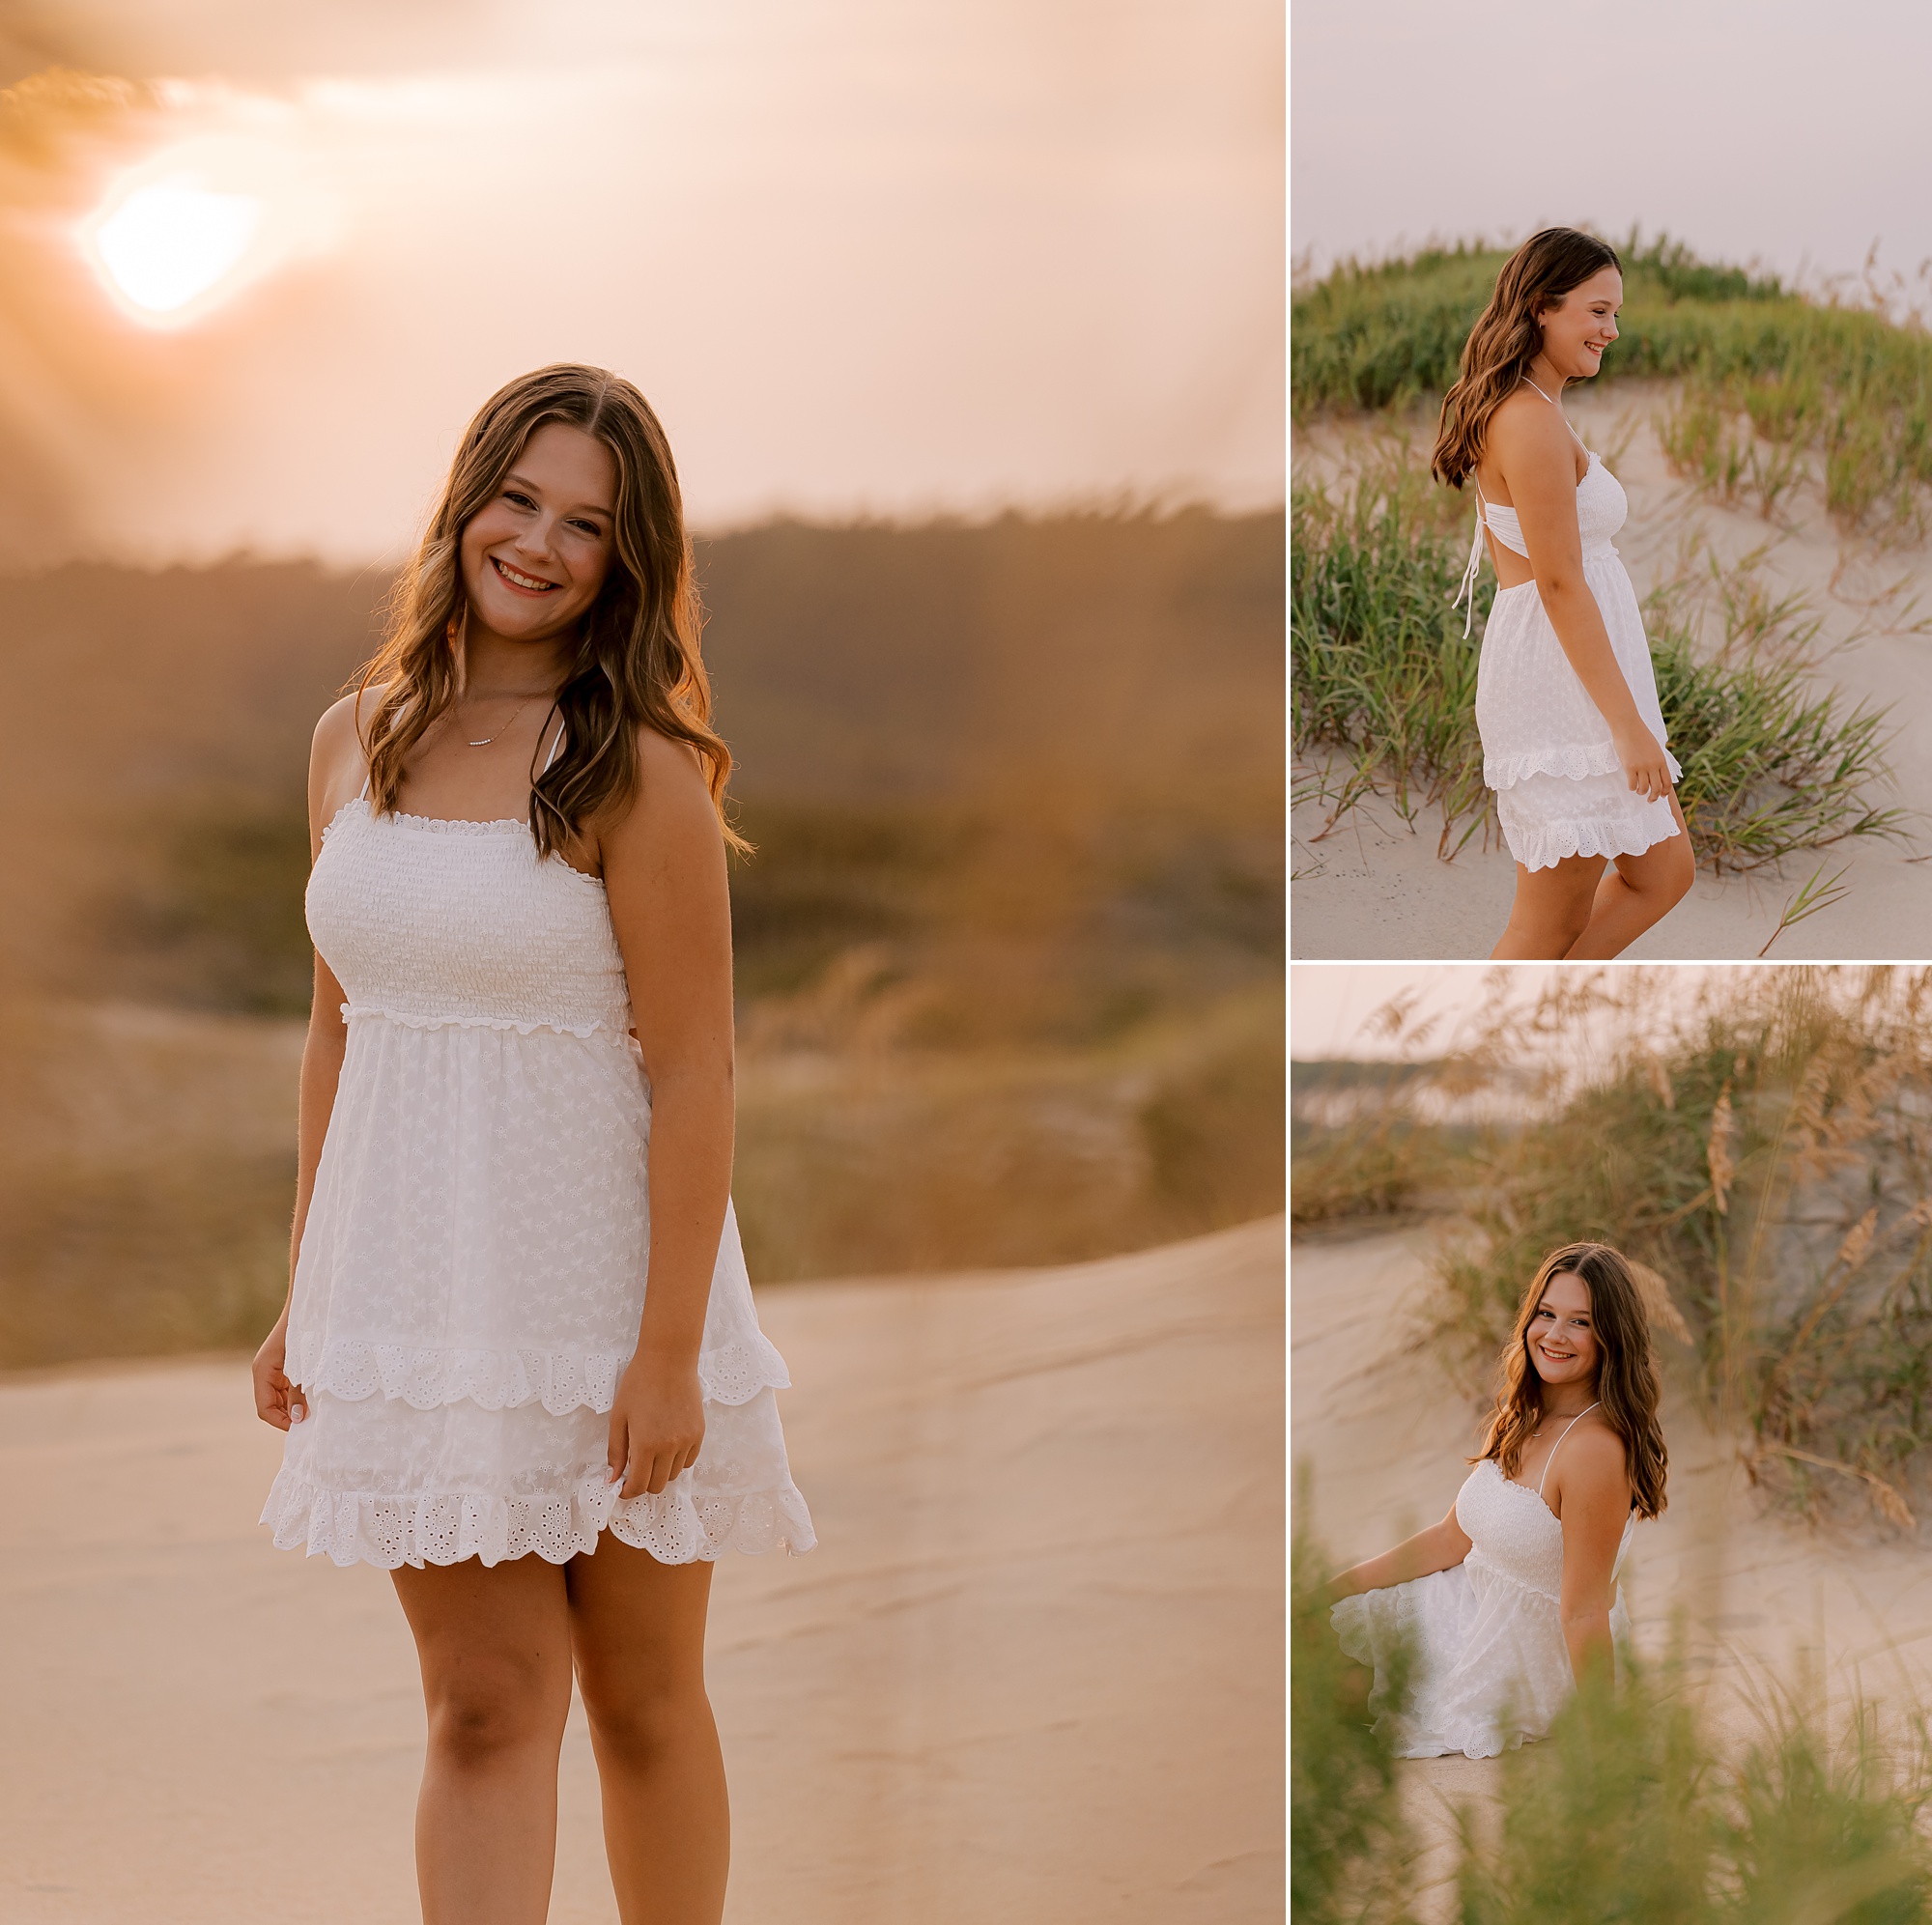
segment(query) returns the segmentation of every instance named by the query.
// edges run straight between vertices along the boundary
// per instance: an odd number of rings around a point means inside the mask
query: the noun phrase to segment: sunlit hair
[[[1656,1517],[1664,1507],[1667,1455],[1658,1415],[1659,1386],[1644,1293],[1630,1261],[1609,1246],[1585,1241],[1558,1248],[1545,1259],[1521,1299],[1512,1336],[1499,1360],[1494,1408],[1482,1452],[1471,1462],[1493,1458],[1505,1477],[1516,1477],[1524,1445],[1543,1418],[1545,1387],[1528,1349],[1530,1324],[1553,1275],[1576,1274],[1589,1288],[1591,1324],[1601,1357],[1594,1390],[1605,1418],[1623,1442],[1634,1509],[1642,1517]]]
[[[1622,269],[1618,255],[1606,242],[1575,229],[1557,227],[1541,230],[1518,248],[1501,269],[1489,303],[1469,334],[1462,354],[1459,378],[1444,396],[1432,467],[1435,477],[1459,489],[1481,461],[1490,421],[1504,400],[1518,388],[1542,347],[1541,314],[1561,304],[1566,296],[1606,268]]]
[[[732,756],[710,723],[711,695],[699,647],[701,620],[675,467],[664,428],[641,393],[622,377],[589,365],[554,364],[519,378],[493,394],[466,430],[423,539],[393,591],[385,639],[358,677],[357,692],[382,687],[363,724],[373,807],[394,811],[406,759],[428,728],[450,708],[458,694],[457,638],[466,606],[459,555],[463,528],[495,495],[535,430],[552,421],[578,427],[611,450],[616,473],[611,562],[599,597],[582,618],[578,647],[550,714],[563,721],[564,748],[548,771],[531,770],[530,827],[541,854],[556,853],[599,817],[623,810],[636,793],[639,778],[637,733],[640,724],[691,745],[699,755],[727,843],[746,847],[723,817]]]

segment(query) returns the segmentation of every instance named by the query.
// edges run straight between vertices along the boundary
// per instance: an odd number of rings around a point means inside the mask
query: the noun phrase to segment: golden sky
[[[75,552],[196,559],[244,547],[349,561],[394,556],[407,541],[468,414],[502,379],[552,358],[600,361],[636,379],[668,422],[696,524],[718,528],[776,513],[905,516],[1121,497],[1193,496],[1244,506],[1283,495],[1281,14],[1264,0],[922,0],[912,7],[876,0],[582,0],[564,10],[435,0],[319,0],[297,10],[222,0],[18,0],[0,18],[0,561],[31,566]]]

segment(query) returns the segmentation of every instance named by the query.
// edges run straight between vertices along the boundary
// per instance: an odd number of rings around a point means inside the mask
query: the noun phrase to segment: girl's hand
[[[697,1458],[704,1433],[702,1400],[695,1359],[683,1363],[639,1350],[621,1377],[611,1416],[608,1459],[612,1483],[622,1480],[621,1499],[632,1499],[646,1492],[662,1493],[670,1480],[690,1469]]]
[[[284,1432],[306,1416],[304,1394],[285,1375],[286,1346],[286,1311],[257,1352],[251,1369],[257,1412],[260,1419]]]
[[[1630,789],[1647,800],[1659,800],[1670,793],[1671,781],[1667,760],[1662,744],[1642,722],[1633,719],[1624,728],[1612,730],[1613,743],[1625,772]]]

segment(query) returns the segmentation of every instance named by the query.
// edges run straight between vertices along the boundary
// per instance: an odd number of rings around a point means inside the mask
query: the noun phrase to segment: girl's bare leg
[[[1492,959],[1544,960],[1614,958],[1687,895],[1694,876],[1694,860],[1674,793],[1668,800],[1680,834],[1637,856],[1618,857],[1610,866],[1598,857],[1573,857],[1533,872],[1518,864],[1517,890],[1508,925],[1492,952]]]
[[[1638,936],[1654,925],[1690,892],[1696,868],[1682,812],[1674,793],[1667,798],[1680,833],[1637,856],[1618,856],[1596,890],[1588,923],[1567,953],[1571,959],[1604,959],[1617,956]]]
[[[554,1862],[558,1758],[572,1690],[569,1615],[564,1570],[533,1554],[486,1569],[474,1560],[452,1566],[403,1567],[391,1574],[417,1645],[429,1720],[428,1752],[415,1823],[418,1879],[425,1925],[542,1925],[548,1911]]]
[[[1492,960],[1558,960],[1568,955],[1588,927],[1604,863],[1600,857],[1570,857],[1549,867],[1532,871],[1517,864],[1517,889],[1506,929],[1492,953]]]
[[[704,1684],[703,1645],[712,1567],[707,1561],[669,1567],[605,1532],[594,1554],[574,1558],[567,1569],[578,1684],[585,1706],[599,1771],[608,1856],[622,1925],[717,1925],[723,1914],[729,1854],[729,1815],[722,1753]]]

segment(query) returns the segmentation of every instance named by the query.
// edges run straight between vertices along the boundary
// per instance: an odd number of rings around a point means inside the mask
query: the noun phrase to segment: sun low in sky
[[[298,156],[270,141],[213,135],[167,147],[114,182],[77,232],[83,251],[117,305],[132,320],[152,327],[182,327],[196,322],[298,254],[315,251],[327,239],[327,210],[302,180]]]
[[[265,204],[254,196],[209,190],[190,176],[140,186],[122,197],[92,226],[89,238],[95,255],[114,292],[143,320],[158,324],[185,321],[234,280],[263,224]]]
[[[464,420],[506,378],[560,358],[615,367],[644,387],[673,439],[689,515],[708,531],[781,515],[903,519],[1146,500],[1274,506],[1285,494],[1280,11],[1264,0],[1124,0],[1104,14],[1016,0],[837,0],[822,18],[774,0],[586,0],[534,60],[523,27],[470,0],[422,14],[465,23],[460,59],[389,25],[410,8],[247,9],[226,0],[88,0],[73,20],[113,23],[11,91],[39,156],[11,166],[0,125],[0,237],[12,249],[0,322],[17,323],[0,365],[0,437],[61,512],[22,552],[37,567],[63,550],[155,560],[208,558],[241,549],[355,566],[404,551]]]

